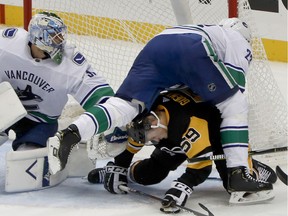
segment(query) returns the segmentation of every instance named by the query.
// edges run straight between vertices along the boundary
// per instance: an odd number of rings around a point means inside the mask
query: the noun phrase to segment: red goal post
[[[28,29],[29,22],[32,16],[32,0],[23,0],[21,6],[23,6],[23,25],[24,29]],[[0,1],[0,24],[6,24],[5,15],[5,1]],[[11,1],[12,3],[14,2],[12,1]],[[19,4],[19,2],[16,3]]]
[[[32,0],[23,0],[23,9],[24,25],[24,29],[28,30],[28,26],[31,18],[32,16]]]
[[[42,10],[49,10],[57,13],[68,26],[69,36],[69,42],[75,44],[86,57],[97,71],[106,78],[115,90],[117,89],[125,77],[135,58],[146,42],[167,27],[178,24],[216,24],[224,18],[231,17],[238,17],[247,23],[251,27],[253,37],[252,44],[254,59],[247,75],[247,92],[250,109],[249,118],[249,138],[253,149],[260,149],[274,146],[287,145],[287,105],[272,74],[260,36],[258,32],[248,0],[153,0],[60,0],[39,0],[35,1],[24,0],[25,24],[26,28],[32,14]],[[73,115],[70,110],[66,119]]]

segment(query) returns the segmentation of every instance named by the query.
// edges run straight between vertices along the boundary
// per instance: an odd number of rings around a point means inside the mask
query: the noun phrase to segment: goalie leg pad
[[[65,169],[55,175],[51,175],[49,172],[49,167],[47,155],[47,148],[42,148],[38,149],[23,151],[11,151],[6,154],[6,168],[5,191],[8,192],[19,192],[43,189],[54,186],[60,183],[67,178],[68,174],[68,169]]]
[[[84,176],[88,174],[88,172],[94,168],[95,164],[88,158],[86,149],[86,145],[80,144],[79,143],[80,147],[71,152],[72,156],[71,158],[76,158],[73,160],[68,160],[67,167],[53,175],[49,172],[48,153],[48,148],[39,148],[31,150],[21,151],[11,151],[6,154],[6,168],[5,191],[8,192],[21,192],[26,191],[39,190],[55,186],[62,182],[68,177]]]

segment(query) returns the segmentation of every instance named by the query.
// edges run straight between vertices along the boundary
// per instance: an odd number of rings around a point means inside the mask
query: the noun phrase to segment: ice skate
[[[274,198],[273,187],[271,183],[253,178],[250,174],[248,169],[245,167],[239,166],[241,167],[229,168],[228,171],[228,190],[231,194],[231,196],[229,202],[231,204],[252,204],[256,203],[270,200]]]
[[[48,144],[48,158],[50,171],[52,174],[56,174],[59,171],[63,170],[65,167],[67,163],[71,151],[77,143],[81,140],[80,135],[78,129],[75,125],[70,125],[67,129],[60,131],[57,132],[55,136],[49,139]]]

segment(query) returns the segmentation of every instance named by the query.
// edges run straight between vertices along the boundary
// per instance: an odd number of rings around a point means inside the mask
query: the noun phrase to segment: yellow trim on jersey
[[[128,137],[128,142],[126,146],[126,149],[133,154],[135,154],[141,150],[144,145],[145,144],[141,144],[139,143],[134,141],[132,138]]]
[[[210,146],[211,146],[209,138],[208,127],[208,123],[206,120],[198,118],[194,116],[190,118],[190,123],[188,128],[184,134],[183,134],[181,143],[180,145],[188,157],[189,158],[191,158],[198,154],[206,148]]]
[[[200,169],[204,168],[208,166],[212,166],[212,161],[207,160],[209,161],[204,161],[193,163],[188,163],[187,166],[188,168],[195,169]]]
[[[174,101],[179,103],[182,107],[183,106],[190,102],[190,98],[191,99],[196,103],[198,103],[203,102],[203,101],[200,96],[194,93],[189,89],[186,88],[181,91],[185,94],[183,95],[179,93],[176,93],[172,91],[173,92],[168,92],[164,95],[167,97],[168,97]]]
[[[181,94],[176,92],[169,92],[164,96],[168,97],[179,104],[179,105],[184,106],[190,102],[190,99],[184,95]]]

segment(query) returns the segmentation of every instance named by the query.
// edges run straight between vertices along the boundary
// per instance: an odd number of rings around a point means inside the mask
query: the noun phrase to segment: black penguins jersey
[[[219,111],[216,107],[202,102],[200,98],[194,95],[189,89],[183,90],[173,90],[160,94],[154,103],[151,110],[163,110],[166,114],[168,121],[168,139],[162,139],[155,147],[172,155],[175,154],[186,154],[188,158],[198,157],[198,156],[211,153],[211,145],[220,145],[220,136],[219,131],[221,120]],[[143,144],[136,143],[129,139],[129,144],[126,146],[128,151],[134,154],[138,152],[143,146]]]
[[[220,141],[219,130],[221,120],[219,111],[216,107],[200,101],[200,99],[193,95],[193,93],[186,90],[178,91],[170,91],[159,96],[154,104],[153,110],[163,110],[166,114],[168,121],[168,138],[160,141],[155,147],[168,152],[171,154],[178,153],[186,154],[188,158],[196,157],[200,154],[205,154],[212,151],[211,150],[210,140]],[[213,133],[214,130],[217,133]]]

